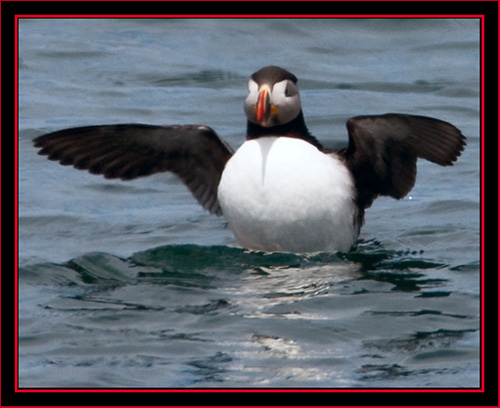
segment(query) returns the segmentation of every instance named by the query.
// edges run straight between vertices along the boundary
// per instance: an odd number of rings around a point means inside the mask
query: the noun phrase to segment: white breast
[[[266,137],[245,142],[229,161],[222,175],[218,192],[218,197],[221,207],[231,229],[243,247],[256,250],[293,252],[302,253],[325,251],[348,251],[356,239],[359,232],[359,226],[354,225],[355,207],[353,200],[354,190],[353,182],[349,171],[336,156],[322,153],[317,148],[302,140],[282,137]]]

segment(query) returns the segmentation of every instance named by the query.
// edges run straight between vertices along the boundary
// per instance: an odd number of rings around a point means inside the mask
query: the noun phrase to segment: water
[[[19,26],[19,381],[20,387],[136,387],[191,388],[234,387],[419,388],[478,387],[480,379],[479,124],[479,24],[477,20],[380,20],[370,19],[278,20],[131,19],[115,20],[21,19]],[[450,169],[419,161],[417,184],[404,200],[378,199],[368,211],[357,250],[347,254],[320,254],[313,256],[253,253],[240,249],[222,218],[208,216],[173,175],[163,174],[129,182],[111,181],[47,161],[36,154],[30,140],[43,133],[71,126],[134,122],[157,124],[208,124],[235,148],[242,143],[245,124],[242,109],[248,75],[266,64],[280,65],[297,74],[308,128],[327,146],[344,146],[347,140],[345,120],[353,115],[398,112],[433,116],[455,123],[467,137],[468,146],[456,165]]]

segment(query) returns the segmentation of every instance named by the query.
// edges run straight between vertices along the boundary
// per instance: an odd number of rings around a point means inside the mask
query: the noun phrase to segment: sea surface
[[[480,25],[475,19],[21,19],[19,23],[19,256],[19,387],[30,388],[471,388],[480,386]],[[250,252],[239,247],[223,219],[206,214],[175,175],[161,174],[128,182],[112,181],[48,161],[34,150],[31,139],[44,133],[68,127],[114,123],[203,124],[213,127],[235,149],[243,142],[246,124],[242,109],[249,74],[270,63],[290,70],[298,77],[305,117],[311,131],[325,146],[342,147],[347,143],[346,119],[354,115],[394,112],[432,116],[454,123],[467,136],[467,147],[455,166],[445,168],[420,160],[415,188],[402,200],[379,198],[368,211],[357,248],[353,252],[305,255]]]

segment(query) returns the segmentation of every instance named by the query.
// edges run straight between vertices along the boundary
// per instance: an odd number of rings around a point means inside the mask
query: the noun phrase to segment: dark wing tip
[[[466,139],[460,130],[450,123],[434,118],[419,116],[389,113],[384,115],[360,116],[351,118],[346,122],[349,134],[349,146],[339,154],[344,157],[354,176],[358,189],[360,203],[365,207],[369,206],[375,197],[379,195],[388,195],[398,199],[404,197],[411,189],[415,183],[417,158],[422,158],[442,166],[451,166],[458,158],[466,146]]]
[[[356,139],[351,136],[360,135],[369,135],[385,143],[397,143],[418,157],[423,158],[439,165],[446,166],[453,165],[464,150],[466,143],[466,138],[459,129],[450,123],[435,118],[423,116],[389,113],[384,115],[364,116],[358,116],[351,118],[347,121],[348,130],[351,137],[351,151],[356,148]]]
[[[418,157],[420,157],[442,166],[450,166],[457,161],[464,150],[466,145],[466,138],[459,129],[450,123],[438,119],[420,116],[408,116],[408,125],[412,130],[413,136],[408,139],[409,143],[414,149]]]
[[[233,154],[232,150],[210,127],[193,125],[181,126],[157,126],[137,124],[125,124],[121,125],[104,125],[65,129],[40,136],[33,140],[34,146],[40,149],[38,154],[45,155],[51,160],[58,161],[63,165],[72,165],[79,170],[87,170],[93,174],[100,174],[109,179],[129,180],[160,172],[171,171],[181,178],[201,205],[213,214],[220,215],[222,214],[217,198],[218,183],[226,163]]]

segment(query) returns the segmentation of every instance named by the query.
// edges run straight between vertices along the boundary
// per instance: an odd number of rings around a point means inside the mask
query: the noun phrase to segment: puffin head
[[[254,73],[249,80],[249,94],[245,101],[244,106],[245,115],[249,121],[262,127],[268,128],[288,123],[295,119],[301,111],[301,105],[298,87],[297,86],[297,78],[289,72],[277,66],[267,66]]]

